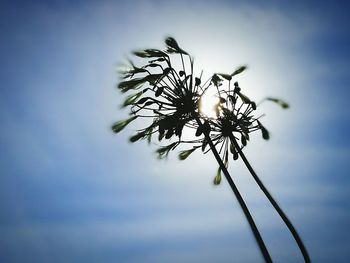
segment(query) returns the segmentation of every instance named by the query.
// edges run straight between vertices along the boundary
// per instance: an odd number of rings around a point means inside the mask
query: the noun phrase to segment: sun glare
[[[212,91],[208,90],[201,96],[200,110],[203,114],[210,118],[214,118],[218,117],[216,116],[215,105],[219,102],[219,98],[216,96],[215,95],[215,91]]]

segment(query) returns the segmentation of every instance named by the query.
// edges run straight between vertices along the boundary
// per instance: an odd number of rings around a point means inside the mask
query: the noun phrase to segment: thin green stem
[[[246,204],[237,187],[233,181],[229,173],[220,157],[220,156],[215,147],[207,131],[205,131],[204,134],[207,141],[220,167],[225,176],[241,207],[247,220],[254,235],[256,241],[264,258],[265,262],[273,263],[270,255],[262,238],[250,212]],[[205,130],[202,123],[198,117],[196,113],[194,113],[195,118],[199,126],[202,126],[203,130]]]
[[[307,263],[311,262],[310,258],[306,249],[300,237],[291,222],[283,211],[269,192],[257,175],[248,161],[243,152],[240,148],[234,136],[231,133],[230,138],[246,166],[254,179],[260,188],[273,206],[280,216],[288,228],[295,240],[303,256],[305,262]]]

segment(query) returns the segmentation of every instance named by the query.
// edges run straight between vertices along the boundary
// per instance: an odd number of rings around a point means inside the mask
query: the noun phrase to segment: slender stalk
[[[240,205],[249,224],[254,235],[255,239],[266,262],[272,263],[272,260],[270,255],[263,240],[255,223],[244,200],[235,184],[232,179],[229,173],[221,159],[219,154],[210,138],[209,133],[205,131],[204,134],[207,141],[219,165],[227,180],[237,199]],[[197,115],[194,113],[195,118],[199,126],[203,126],[201,127],[204,128],[203,125]]]
[[[260,188],[273,206],[280,216],[288,228],[295,240],[303,256],[304,260],[306,263],[310,263],[311,261],[307,251],[300,237],[291,222],[283,211],[269,192],[257,175],[248,161],[243,152],[239,146],[233,134],[232,135],[231,133],[230,138],[246,166],[254,179]]]

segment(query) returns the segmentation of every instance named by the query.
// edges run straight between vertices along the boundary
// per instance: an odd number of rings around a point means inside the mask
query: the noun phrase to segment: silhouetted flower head
[[[194,127],[197,129],[195,135],[200,136],[205,133],[219,150],[220,157],[227,168],[230,155],[234,161],[239,158],[239,150],[241,150],[246,146],[250,139],[250,133],[257,131],[261,132],[263,139],[268,140],[270,136],[268,131],[259,120],[262,115],[257,117],[254,114],[257,109],[257,104],[241,92],[238,82],[234,82],[231,89],[232,77],[244,71],[247,66],[242,66],[237,69],[231,74],[226,74],[218,73],[213,75],[208,85],[202,89],[206,90],[209,88],[216,88],[218,98],[217,103],[214,107],[216,114],[216,118],[210,118],[201,113],[199,117],[204,121],[204,125],[195,124]],[[192,153],[194,149],[201,148],[205,154],[211,150],[208,146],[208,142],[206,136],[198,141],[199,146],[195,145],[192,150],[183,151],[182,154]],[[287,108],[290,106],[287,103],[279,99],[267,97],[260,104],[264,101],[271,101],[277,103],[283,108]],[[214,184],[219,184],[221,180],[221,171],[220,167],[214,180]],[[223,87],[223,82],[228,82],[227,87]]]
[[[250,133],[259,130],[261,131],[264,139],[269,140],[269,133],[259,120],[259,117],[254,117],[254,112],[257,108],[256,103],[248,98],[248,97],[241,92],[238,82],[234,82],[233,89],[231,89],[231,78],[233,74],[229,75],[223,74],[215,74],[213,78],[216,80],[212,81],[216,87],[218,91],[219,100],[215,107],[217,118],[207,118],[207,122],[210,128],[209,138],[213,141],[214,145],[219,147],[219,153],[222,153],[222,159],[227,166],[229,154],[231,154],[234,160],[238,160],[238,152],[232,139],[234,139],[240,143],[240,147],[241,149],[246,146],[250,138]],[[221,77],[229,81],[228,89],[221,89],[223,79]],[[242,68],[238,71],[243,72]],[[202,143],[205,145],[205,141]]]
[[[120,70],[122,81],[118,84],[118,88],[122,93],[130,92],[134,92],[126,97],[122,107],[130,107],[130,118],[116,123],[112,126],[112,130],[117,133],[122,130],[125,126],[139,117],[152,119],[152,123],[130,138],[131,143],[143,139],[147,139],[151,141],[152,136],[156,134],[160,142],[163,138],[170,139],[174,136],[179,140],[156,150],[160,158],[164,157],[181,143],[181,138],[182,132],[185,126],[192,128],[195,124],[194,115],[198,114],[198,103],[201,95],[199,87],[201,80],[193,76],[193,61],[186,51],[180,48],[175,39],[170,37],[165,40],[167,48],[166,52],[156,49],[148,49],[133,52],[134,55],[142,59],[143,65],[138,67],[133,62],[129,61],[128,67]],[[176,69],[176,65],[172,65],[175,54],[181,58],[182,66],[180,70]]]

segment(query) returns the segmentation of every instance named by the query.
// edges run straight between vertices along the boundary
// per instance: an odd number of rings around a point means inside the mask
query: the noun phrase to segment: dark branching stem
[[[237,199],[251,228],[252,231],[257,242],[261,252],[266,262],[272,263],[272,260],[270,255],[263,240],[248,208],[244,201],[244,200],[235,184],[232,179],[229,173],[220,157],[220,156],[215,147],[208,133],[209,132],[204,132],[205,137],[218,163]],[[203,125],[200,120],[197,116],[198,115],[194,114],[196,121],[198,125],[203,127],[203,131],[204,129]]]
[[[254,179],[260,188],[273,206],[280,216],[288,228],[295,240],[303,256],[304,260],[306,263],[310,263],[311,261],[307,251],[301,239],[296,230],[286,215],[277,203],[264,185],[255,172],[245,156],[243,152],[239,146],[233,134],[232,135],[231,133],[230,138],[246,166]]]

